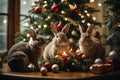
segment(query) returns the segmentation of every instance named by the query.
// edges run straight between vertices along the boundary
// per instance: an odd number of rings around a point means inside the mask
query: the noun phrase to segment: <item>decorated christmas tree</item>
[[[100,25],[100,23],[98,22],[96,22],[96,18],[93,15],[94,13],[99,11],[92,7],[89,6],[87,6],[95,0],[35,0],[33,5],[32,6],[31,10],[28,11],[29,15],[25,17],[28,19],[29,27],[25,27],[28,28],[24,32],[16,34],[16,42],[18,42],[22,40],[26,41],[30,40],[29,39],[28,29],[31,27],[35,29],[37,33],[41,34],[42,35],[46,36],[46,40],[49,42],[53,38],[53,34],[51,30],[51,26],[50,24],[51,22],[55,22],[57,24],[58,30],[61,30],[66,23],[70,23],[71,24],[70,29],[67,35],[68,38],[72,47],[76,45],[75,42],[76,44],[79,38],[80,38],[80,34],[78,24],[80,24],[85,32],[87,28],[87,27],[93,25]]]
[[[117,64],[117,70],[119,65],[120,66],[119,62],[120,64],[120,0],[104,0],[104,2],[107,6],[106,13],[105,18],[106,16],[106,25],[108,28],[110,32],[110,33],[107,38],[106,44],[111,46],[111,50],[112,50],[108,55],[108,57],[114,59],[116,64]]]
[[[54,22],[57,26],[58,31],[61,31],[66,24],[69,23],[70,23],[70,27],[69,31],[66,35],[69,40],[70,44],[70,48],[71,47],[69,52],[66,52],[61,55],[57,55],[53,58],[48,59],[47,61],[42,59],[41,61],[40,59],[40,65],[43,65],[49,69],[49,67],[50,69],[52,64],[58,64],[61,70],[72,71],[87,71],[92,63],[91,59],[88,58],[81,52],[79,50],[77,51],[78,46],[77,45],[78,41],[80,38],[80,33],[78,25],[81,25],[83,32],[85,32],[89,26],[93,26],[99,25],[100,27],[100,23],[96,21],[96,18],[94,17],[93,16],[94,13],[100,11],[88,5],[95,0],[35,0],[33,5],[32,6],[31,10],[28,11],[29,15],[25,18],[28,19],[29,27],[26,27],[26,29],[24,32],[16,34],[16,42],[23,41],[28,41],[29,39],[29,35],[28,33],[30,28],[32,28],[37,31],[35,32],[42,35],[43,35],[48,43],[51,41],[54,36],[54,35],[51,29],[51,22]],[[97,35],[100,33],[96,32],[98,33],[94,36],[96,37],[100,37]]]

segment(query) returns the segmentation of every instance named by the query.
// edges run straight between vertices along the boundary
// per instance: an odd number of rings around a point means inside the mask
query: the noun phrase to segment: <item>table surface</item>
[[[33,79],[33,80],[37,79],[35,80],[39,79],[52,80],[79,80],[77,79],[82,80],[86,80],[91,79],[91,80],[95,79],[96,80],[105,78],[103,79],[105,80],[105,79],[109,80],[107,79],[112,79],[113,78],[114,80],[113,76],[116,77],[116,76],[120,76],[120,71],[115,71],[102,74],[95,74],[88,72],[63,72],[61,71],[57,73],[49,72],[48,72],[46,76],[44,76],[39,72],[12,72],[8,66],[7,64],[4,64],[2,69],[1,70],[1,76],[8,77],[13,77],[18,79],[19,78],[26,79],[24,78],[29,79]],[[120,80],[119,78],[118,80]]]

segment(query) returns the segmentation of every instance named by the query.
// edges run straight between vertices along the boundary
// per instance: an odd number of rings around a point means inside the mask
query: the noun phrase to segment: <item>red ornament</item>
[[[41,13],[42,9],[39,5],[38,6],[34,8],[34,11],[37,13]]]
[[[63,26],[61,22],[58,22],[60,23],[56,26],[61,30],[62,30]]]
[[[45,66],[49,71],[51,68],[52,64],[48,61],[47,60],[44,64],[44,68]]]
[[[47,9],[49,9],[48,3],[47,5],[46,3],[43,7]]]
[[[67,55],[65,52],[62,54],[62,58],[65,63],[68,63],[69,59],[68,53]]]
[[[82,57],[83,53],[79,50],[78,52],[77,50],[77,55],[80,57]]]
[[[75,51],[71,48],[69,51],[70,53],[74,53]]]
[[[59,8],[58,7],[54,2],[51,8],[52,11],[57,13],[58,11],[59,13]]]
[[[76,6],[74,6],[72,11],[77,13],[78,12],[79,12],[78,6],[74,5]]]

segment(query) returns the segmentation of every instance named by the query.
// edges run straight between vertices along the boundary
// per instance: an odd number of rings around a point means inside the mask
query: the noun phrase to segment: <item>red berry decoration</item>
[[[68,63],[69,61],[69,57],[67,53],[66,55],[65,51],[62,55],[62,58],[65,63]]]
[[[57,26],[61,31],[63,27],[63,25],[60,21],[59,24]]]
[[[34,11],[37,13],[41,13],[42,9],[39,5],[38,6],[34,8]]]
[[[74,6],[72,11],[77,13],[78,12],[79,12],[78,6],[74,5],[76,6]]]
[[[83,53],[80,51],[76,54],[80,57],[82,57]]]
[[[52,11],[57,13],[58,11],[59,13],[59,8],[58,7],[54,2],[51,8]]]
[[[44,64],[44,68],[45,66],[49,71],[51,68],[52,64],[48,61],[47,60]]]

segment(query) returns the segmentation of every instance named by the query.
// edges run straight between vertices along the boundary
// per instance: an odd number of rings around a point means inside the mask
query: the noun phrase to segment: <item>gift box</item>
[[[90,69],[90,72],[98,74],[104,73],[108,72],[113,71],[113,66],[111,64],[105,63],[107,64],[93,64]]]

